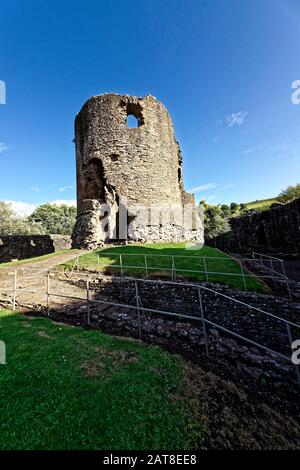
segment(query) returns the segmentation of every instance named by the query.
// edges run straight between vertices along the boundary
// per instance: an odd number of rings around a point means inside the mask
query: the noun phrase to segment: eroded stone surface
[[[182,175],[182,157],[178,143],[175,138],[172,121],[165,107],[151,95],[142,98],[125,95],[106,94],[92,97],[85,104],[76,118],[75,133],[77,172],[77,184],[78,216],[73,235],[73,247],[93,248],[108,240],[160,241],[187,240],[203,241],[203,229],[197,218],[194,196],[184,191]],[[156,220],[152,219],[140,209],[140,205],[146,208],[157,207],[173,208],[177,213],[164,220],[162,213]],[[188,230],[183,230],[184,223],[178,215],[184,204],[190,204],[193,222]],[[130,114],[136,117],[138,128],[127,128],[127,118]],[[128,209],[124,231],[121,217],[122,209]],[[107,203],[108,218],[105,212],[100,213],[99,206]],[[129,236],[126,228],[130,222],[132,229]],[[109,235],[104,234],[109,225]],[[145,221],[145,230],[140,230]]]

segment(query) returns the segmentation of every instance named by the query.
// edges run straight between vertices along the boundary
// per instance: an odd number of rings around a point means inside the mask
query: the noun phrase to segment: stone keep
[[[182,158],[179,145],[175,138],[172,121],[166,109],[158,100],[151,96],[142,98],[124,95],[105,94],[92,97],[85,103],[75,120],[76,165],[77,173],[77,200],[78,210],[77,219],[73,234],[73,246],[80,248],[94,248],[106,242],[123,240],[146,241],[178,241],[182,240],[203,242],[203,228],[197,217],[194,196],[184,191],[182,175]],[[153,219],[146,215],[146,228],[141,229],[139,209],[135,206],[140,205],[147,208],[186,207],[187,203],[192,213],[193,223],[187,228],[183,221],[185,216],[181,218],[171,216],[168,221],[161,215]],[[128,213],[126,223],[135,228],[129,234],[121,229],[121,210]],[[127,119],[132,115],[136,118],[137,128],[128,128]],[[108,206],[108,210],[104,213],[101,208]]]

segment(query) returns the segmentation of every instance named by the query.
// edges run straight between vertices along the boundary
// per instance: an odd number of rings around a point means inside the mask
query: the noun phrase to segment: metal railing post
[[[124,273],[123,272],[123,267],[122,254],[120,254],[119,256],[120,264],[121,274],[122,278]]]
[[[286,273],[283,260],[281,260],[281,263],[283,274],[286,280],[287,290],[291,301],[292,299],[293,301],[291,290],[290,291],[289,279],[286,274]]]
[[[243,267],[242,262],[241,260],[240,262],[241,271],[242,275],[243,281],[245,291],[247,290],[246,281]]]
[[[176,268],[175,263],[174,256],[172,256],[172,281],[176,281]]]
[[[136,307],[138,319],[138,324],[139,336],[142,337],[141,325],[140,308],[140,301],[138,289],[138,285],[136,279],[135,281],[135,291],[136,303]]]
[[[204,268],[205,270],[206,282],[209,282],[207,267],[205,258],[203,258]]]
[[[88,275],[87,278],[86,283],[86,287],[87,307],[87,322],[89,326],[91,324],[90,319],[90,280]]]
[[[144,255],[145,266],[145,270],[146,278],[148,278],[148,270],[147,259],[147,255]]]
[[[50,273],[51,272],[47,271],[47,316],[51,315],[50,314]]]
[[[209,355],[208,345],[206,327],[204,315],[203,304],[202,299],[202,295],[200,287],[198,287],[198,294],[200,309],[201,318],[202,322],[203,331],[204,335],[205,343],[206,354]]]
[[[15,269],[14,274],[13,289],[13,293],[12,306],[14,312],[16,308],[16,299],[17,283],[17,269]]]

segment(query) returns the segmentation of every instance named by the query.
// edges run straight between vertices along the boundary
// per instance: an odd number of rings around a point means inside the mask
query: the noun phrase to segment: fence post
[[[172,281],[176,281],[176,268],[175,263],[174,256],[172,256]]]
[[[148,278],[148,270],[147,259],[147,255],[144,255],[145,265],[145,270],[146,278]]]
[[[203,306],[202,299],[201,289],[202,288],[198,287],[198,296],[199,300],[201,317],[202,321],[203,333],[204,333],[205,345],[206,353],[209,357],[208,343],[207,339],[206,326],[205,322]]]
[[[47,271],[47,316],[51,315],[50,314],[50,273],[51,272]]]
[[[291,291],[290,289],[289,280],[286,274],[286,273],[283,260],[281,260],[281,263],[283,274],[286,280],[287,290],[291,301],[292,299],[293,301]]]
[[[90,327],[91,322],[90,324],[90,280],[88,275],[87,277],[86,283],[87,297],[87,322]]]
[[[14,274],[13,292],[13,311],[15,311],[16,307],[16,298],[17,282],[17,269],[15,269]]]
[[[243,281],[245,291],[247,290],[246,281],[243,267],[242,262],[241,260],[240,262],[241,271],[242,275]]]
[[[120,261],[121,275],[123,278],[123,265],[122,258],[122,254],[120,254],[119,257]]]
[[[290,325],[287,323],[286,322],[287,331],[290,345],[291,349],[291,351],[293,351],[292,346],[293,341],[291,331]],[[295,366],[297,379],[298,381],[299,387],[300,389],[300,374],[299,365],[296,364]]]
[[[141,325],[140,308],[140,300],[138,290],[138,285],[136,279],[135,281],[135,288],[136,306],[137,314],[138,318],[138,322],[139,336],[142,337]]]
[[[207,282],[209,281],[208,276],[207,267],[205,257],[203,257],[204,267],[205,271],[206,281]]]
[[[99,269],[100,263],[100,257],[98,252],[97,255],[97,263]]]

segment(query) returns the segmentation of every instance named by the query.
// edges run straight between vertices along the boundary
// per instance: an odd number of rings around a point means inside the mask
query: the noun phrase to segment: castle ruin
[[[188,241],[203,242],[203,228],[198,216],[193,195],[185,192],[183,184],[182,169],[182,157],[179,145],[175,138],[172,121],[165,107],[155,97],[147,96],[142,98],[125,95],[105,94],[92,97],[85,103],[75,120],[76,165],[77,173],[77,219],[73,234],[73,247],[92,249],[109,241]],[[128,128],[128,116],[135,116],[136,128]]]

